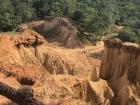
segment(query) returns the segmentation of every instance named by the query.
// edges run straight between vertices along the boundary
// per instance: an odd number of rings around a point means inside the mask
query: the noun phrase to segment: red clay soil
[[[46,104],[53,105],[68,105],[72,104],[79,105],[79,103],[82,105],[86,105],[90,103],[89,101],[97,101],[97,98],[92,99],[91,96],[96,97],[96,94],[91,94],[87,91],[88,87],[92,93],[96,93],[96,91],[90,84],[89,80],[95,65],[96,66],[99,65],[101,61],[96,56],[91,57],[95,50],[96,53],[103,51],[103,45],[95,46],[89,46],[82,49],[79,48],[75,49],[68,49],[63,47],[59,47],[57,44],[55,45],[48,43],[42,36],[35,32],[31,30],[26,30],[16,35],[11,37],[7,35],[0,36],[0,81],[17,90],[23,87],[23,85],[27,85],[31,86],[34,91],[34,97],[42,102]],[[1,96],[0,97],[0,105],[7,105],[10,103],[14,105],[11,101]],[[103,94],[97,91],[98,97],[101,97],[98,93]],[[67,80],[69,80],[69,85],[67,85]],[[62,78],[63,82],[58,79]],[[106,84],[102,86],[108,87]],[[100,89],[104,92],[103,88]],[[49,74],[49,71],[53,73]],[[87,102],[86,99],[90,99]],[[78,80],[78,85],[76,84]],[[102,81],[103,83],[106,81]],[[102,100],[104,101],[104,97]],[[98,63],[95,62],[98,61]]]

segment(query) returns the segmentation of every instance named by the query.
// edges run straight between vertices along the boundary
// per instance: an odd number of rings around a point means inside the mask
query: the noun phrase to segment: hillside
[[[34,104],[38,102],[41,103],[37,105],[75,105],[109,105],[107,104],[116,105],[125,105],[130,104],[139,105],[139,70],[139,45],[131,43],[124,43],[119,40],[105,40],[104,43],[100,42],[95,46],[84,46],[81,48],[69,49],[64,47],[58,46],[58,43],[48,43],[41,35],[31,30],[28,29],[14,36],[2,35],[0,38],[0,50],[1,48],[0,57],[0,90],[0,94],[3,95],[17,103],[19,102],[7,97],[9,89],[8,87],[10,86],[13,93],[11,96],[15,98],[18,98],[14,96],[14,92],[18,92],[15,94],[24,94],[24,92],[28,92],[25,95],[26,98],[20,101],[23,105],[32,105],[29,103],[34,102]],[[0,105],[15,105],[14,103],[7,99],[2,96],[0,98]],[[27,95],[30,94],[30,89],[33,89],[34,95]],[[28,87],[24,86],[28,84]],[[37,101],[31,101],[32,99]],[[105,44],[105,49],[103,48]],[[21,95],[22,98],[24,95]],[[23,89],[23,91],[19,92]]]
[[[140,0],[0,0],[0,105],[140,105]]]
[[[42,101],[48,103],[47,100],[53,101],[54,99],[56,100],[53,104],[57,103],[57,101],[63,103],[63,100],[65,103],[65,96],[73,99],[75,103],[80,102],[83,104],[86,103],[84,98],[86,98],[90,97],[89,94],[83,93],[81,93],[87,90],[83,90],[83,86],[87,86],[85,87],[86,89],[89,85],[89,81],[92,73],[92,70],[96,67],[98,71],[99,69],[100,62],[101,61],[96,58],[91,58],[90,55],[95,53],[89,50],[95,50],[96,53],[101,52],[103,49],[103,45],[98,45],[102,47],[99,50],[97,45],[96,47],[92,46],[91,46],[80,49],[81,48],[73,49],[68,49],[63,47],[59,47],[56,43],[47,43],[43,37],[35,32],[31,30],[26,30],[16,35],[11,37],[7,35],[2,35],[0,39],[0,47],[1,51],[0,56],[1,67],[0,65],[1,71],[1,82],[3,82],[12,87],[17,89],[21,87],[21,85],[32,85],[36,95],[39,99],[42,99],[41,97],[44,97]],[[9,102],[2,97],[1,100],[2,98],[1,104],[3,104]],[[78,87],[75,87],[75,85],[79,80],[79,84],[80,83]],[[64,94],[64,98],[62,101],[61,98],[63,97],[58,95]],[[71,86],[66,86],[68,78],[69,84]],[[52,81],[57,81],[53,83],[49,83]],[[78,92],[74,89],[78,89],[79,94]],[[94,62],[97,60],[99,62]],[[80,88],[82,89],[80,91],[79,88]],[[78,98],[73,98],[73,97],[77,97]],[[58,79],[56,78],[60,78],[60,80]],[[94,101],[96,100],[92,100],[90,101]],[[60,81],[63,80],[64,78],[64,81]],[[70,79],[73,78],[72,80]],[[44,88],[41,87],[43,86]]]
[[[29,23],[34,20],[42,20],[51,17],[55,18],[56,17],[61,17],[68,18],[72,22],[78,26],[78,36],[79,36],[81,40],[86,39],[87,39],[91,42],[97,41],[101,39],[101,36],[105,36],[108,35],[112,37],[117,34],[119,36],[114,36],[124,41],[136,42],[139,43],[140,41],[140,30],[139,32],[140,26],[140,10],[139,12],[140,5],[140,1],[138,0],[85,0],[50,0],[18,0],[0,0],[0,32],[4,32],[16,30],[19,24],[20,25],[24,23]],[[113,28],[116,26],[121,26],[124,28],[120,31],[122,32],[118,32]],[[89,33],[90,36],[86,37],[83,36],[84,33]]]

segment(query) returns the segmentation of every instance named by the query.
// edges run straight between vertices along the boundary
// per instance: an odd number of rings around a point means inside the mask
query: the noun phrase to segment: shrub
[[[117,35],[112,38],[118,38],[124,42],[131,42],[136,43],[140,43],[140,31],[136,29],[126,28],[124,29],[120,32],[119,31],[118,35]]]

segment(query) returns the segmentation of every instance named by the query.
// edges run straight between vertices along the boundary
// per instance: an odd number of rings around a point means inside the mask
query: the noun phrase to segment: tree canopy
[[[35,19],[47,16],[55,16],[66,17],[73,20],[74,21],[78,22],[84,30],[86,32],[90,33],[101,34],[105,33],[109,31],[111,26],[115,24],[116,25],[138,29],[139,31],[140,27],[140,0],[0,0],[0,31],[10,31],[14,29],[19,24],[29,22]]]

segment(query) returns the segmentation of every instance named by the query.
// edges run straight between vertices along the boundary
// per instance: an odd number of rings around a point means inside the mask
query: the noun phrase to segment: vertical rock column
[[[122,42],[119,40],[104,40],[104,44],[105,48],[103,56],[103,59],[101,64],[100,73],[100,77],[103,79],[108,80],[112,79],[115,73],[115,71],[118,71],[120,65],[119,61],[120,63],[120,59],[121,53],[120,53],[121,51],[120,50],[122,46]]]
[[[140,96],[139,92],[140,90],[140,45],[133,43],[127,43],[129,42],[123,43],[119,40],[114,40],[106,39],[108,40],[104,40],[105,48],[103,59],[100,70],[100,77],[105,80],[107,80],[108,83],[114,92],[115,94],[115,96],[112,104],[115,105],[120,105],[133,104],[135,105],[139,104]]]

